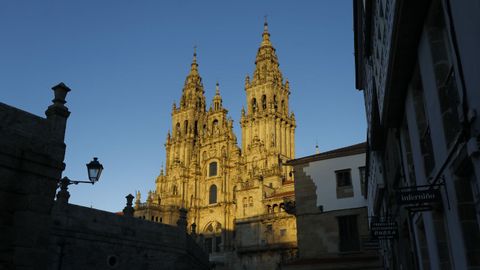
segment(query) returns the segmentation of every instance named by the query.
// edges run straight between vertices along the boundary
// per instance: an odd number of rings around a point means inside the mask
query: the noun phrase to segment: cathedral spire
[[[191,65],[191,69],[189,75],[191,74],[195,74],[198,75],[198,68],[197,59],[196,46],[194,46],[194,50],[193,57]]]
[[[197,57],[196,46],[194,48],[193,57],[190,70],[185,80],[180,106],[181,109],[187,108],[194,108],[198,110],[204,110],[205,103],[204,90],[201,76],[200,75],[198,69]]]
[[[264,26],[264,30],[262,36],[263,39],[262,40],[261,46],[272,46],[271,42],[270,41],[270,35],[268,31],[268,27],[267,16],[265,16]]]
[[[275,49],[272,44],[270,40],[270,35],[268,27],[268,23],[265,17],[264,27],[262,35],[262,41],[258,50],[255,62],[256,67],[251,81],[252,85],[257,85],[262,84],[268,82],[273,82],[274,84],[281,85],[283,81],[282,75],[279,66],[278,60]]]

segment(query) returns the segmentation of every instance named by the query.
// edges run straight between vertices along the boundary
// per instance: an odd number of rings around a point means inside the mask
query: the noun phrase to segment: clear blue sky
[[[72,113],[68,121],[66,137],[67,150],[65,175],[78,180],[87,178],[85,164],[97,155],[105,168],[101,181],[94,186],[87,185],[71,186],[71,202],[110,211],[119,211],[126,205],[124,196],[137,190],[146,191],[154,188],[154,181],[165,158],[164,144],[167,132],[171,128],[170,115],[173,101],[179,99],[184,81],[191,63],[193,46],[197,45],[199,68],[206,91],[207,101],[211,100],[218,79],[224,104],[232,118],[239,141],[241,134],[238,123],[242,106],[245,102],[244,77],[253,72],[255,55],[261,40],[264,16],[268,15],[269,28],[284,77],[289,79],[291,90],[290,107],[296,115],[296,158],[313,154],[316,140],[322,152],[328,150],[364,141],[366,134],[366,124],[362,93],[354,89],[354,74],[352,1],[131,1],[127,0],[37,1],[0,1],[0,101],[42,116],[53,98],[50,87],[62,81],[72,89],[67,98],[67,105]]]

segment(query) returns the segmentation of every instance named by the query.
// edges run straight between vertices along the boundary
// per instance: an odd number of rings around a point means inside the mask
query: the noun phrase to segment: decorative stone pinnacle
[[[68,87],[62,82],[51,88],[54,92],[54,99],[51,101],[55,104],[54,105],[62,107],[66,102],[65,98],[66,98],[67,93],[71,91],[72,90]]]
[[[193,58],[192,65],[194,64],[198,64],[196,63],[197,61],[197,55],[196,50],[197,46],[196,45],[192,48],[194,48]]]
[[[126,206],[123,210],[124,216],[133,217],[134,212],[134,208],[132,207],[132,203],[134,196],[132,194],[129,194],[125,197],[127,200]]]

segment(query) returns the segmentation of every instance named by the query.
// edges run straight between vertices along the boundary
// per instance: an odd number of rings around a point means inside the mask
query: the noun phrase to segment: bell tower
[[[290,92],[288,79],[284,81],[280,68],[276,52],[270,40],[270,35],[267,22],[265,22],[262,37],[262,41],[256,55],[255,68],[252,78],[247,75],[245,82],[245,87],[247,102],[247,110],[242,109],[241,125],[242,129],[242,151],[248,155],[252,145],[257,142],[262,142],[268,152],[277,155],[284,160],[294,158],[294,137],[296,125],[294,115],[289,109],[289,98]]]
[[[167,171],[172,166],[174,162],[181,163],[185,168],[189,167],[195,143],[198,142],[200,128],[203,124],[203,119],[206,112],[206,104],[202,79],[199,74],[198,69],[196,50],[194,53],[190,71],[185,80],[179,107],[174,102],[172,110],[172,134],[168,134],[166,143],[167,157]]]

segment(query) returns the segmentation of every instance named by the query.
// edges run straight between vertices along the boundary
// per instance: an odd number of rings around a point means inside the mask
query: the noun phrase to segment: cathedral
[[[261,43],[256,56],[253,76],[245,78],[246,108],[241,110],[241,149],[233,130],[233,121],[228,115],[228,110],[224,108],[218,82],[212,102],[208,107],[195,53],[183,87],[180,103],[172,107],[172,130],[168,132],[165,144],[166,150],[166,162],[155,182],[155,190],[150,192],[143,203],[138,191],[135,204],[135,217],[175,226],[183,210],[187,212],[188,231],[195,236],[210,255],[210,261],[216,265],[216,269],[277,269],[279,265],[295,255],[297,244],[295,217],[291,214],[294,208],[294,189],[292,168],[284,165],[286,161],[294,158],[295,148],[295,118],[289,107],[290,84],[282,75],[275,49],[272,45],[266,21]]]

